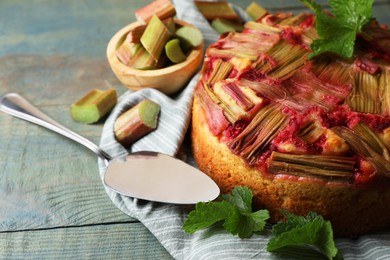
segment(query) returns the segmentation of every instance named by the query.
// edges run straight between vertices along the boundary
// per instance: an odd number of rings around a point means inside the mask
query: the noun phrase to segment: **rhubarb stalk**
[[[146,24],[151,20],[153,15],[157,15],[161,20],[163,20],[167,18],[172,17],[176,15],[176,11],[175,8],[170,0],[156,0],[143,7],[135,12],[136,19],[142,24]]]
[[[174,63],[179,63],[185,60],[186,58],[186,57],[181,48],[179,39],[171,39],[173,40],[169,40],[165,45],[165,52],[169,60]]]
[[[211,2],[213,1],[195,0],[195,4],[204,17],[208,20],[211,21],[218,18],[222,18],[228,20],[238,22],[240,21],[240,18],[229,3],[225,1],[217,1]]]
[[[140,40],[143,46],[153,58],[157,62],[158,61],[166,43],[172,35],[171,33],[161,20],[155,15],[154,15],[147,26]]]
[[[266,9],[265,9],[261,6],[255,2],[252,2],[245,10],[252,19],[256,21],[258,20],[268,13]]]
[[[79,100],[71,105],[71,115],[74,120],[78,122],[89,124],[96,123],[112,109],[116,105],[117,101],[117,94],[115,88],[111,88],[104,91],[96,89],[92,90]]]
[[[152,101],[148,100],[143,100],[135,106],[130,109],[118,117],[114,125],[114,130],[115,136],[119,143],[125,146],[129,146],[130,145],[139,139],[157,128],[158,117],[160,112],[160,105]]]
[[[354,170],[355,158],[351,157],[324,155],[303,155],[287,154],[276,152],[272,152],[270,159],[268,171],[272,173],[293,175],[300,176],[310,176],[328,179],[340,179],[349,180],[354,177]]]

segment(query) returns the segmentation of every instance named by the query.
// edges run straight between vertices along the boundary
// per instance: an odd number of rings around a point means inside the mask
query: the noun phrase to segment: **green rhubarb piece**
[[[213,20],[211,24],[212,27],[220,34],[227,32],[239,32],[243,31],[244,27],[240,24],[236,23],[223,19],[218,18],[214,20]]]
[[[156,129],[157,125],[157,121],[160,110],[160,105],[152,101],[148,100],[143,100],[140,104],[138,109],[140,118],[143,123],[150,128],[155,129]]]
[[[202,1],[195,0],[195,4],[202,15],[209,21],[211,21],[217,18],[221,18],[233,21],[239,21],[240,19],[239,15],[235,12],[231,4],[226,1],[208,1],[200,0]]]
[[[141,44],[137,43],[132,43],[126,40],[125,40],[117,50],[116,53],[117,58],[124,64],[127,65],[130,61],[135,55],[141,48],[142,47]]]
[[[173,17],[169,17],[171,18],[168,18],[162,21],[169,31],[173,34],[174,34],[176,30],[176,26],[175,21]]]
[[[162,52],[167,41],[171,38],[172,34],[169,30],[159,18],[155,15],[154,15],[147,26],[140,40],[143,46],[156,62],[158,61]]]
[[[165,46],[165,51],[168,58],[168,59],[174,63],[179,63],[185,60],[186,59],[186,55],[183,52],[180,46],[180,40],[178,39],[173,39],[169,41],[168,41],[166,45]]]
[[[248,15],[255,21],[256,21],[262,17],[266,14],[267,14],[267,10],[265,9],[261,6],[255,2],[252,2],[245,10]]]
[[[136,53],[130,60],[127,65],[132,68],[136,69],[143,70],[157,69],[163,67],[164,64],[166,59],[161,54],[159,60],[157,61],[152,57],[146,49],[141,46],[140,46],[139,50]]]
[[[160,111],[160,105],[150,100],[145,99],[118,117],[114,125],[114,133],[116,138],[118,142],[125,146],[127,146],[133,143],[138,140],[142,137],[151,132],[157,128],[157,124]]]
[[[203,38],[202,34],[200,30],[194,27],[186,26],[185,26],[178,28],[175,34],[176,37],[180,39],[181,45],[183,49],[185,51],[189,49],[197,47],[202,44]]]
[[[130,53],[133,57],[142,47],[142,45],[138,43],[139,44],[135,44],[131,47],[130,52]]]
[[[79,100],[71,105],[71,115],[74,120],[81,123],[90,124],[97,122],[109,112],[110,112],[117,102],[117,94],[115,88],[111,88],[105,91],[94,89],[92,90]]]
[[[147,24],[153,16],[154,14],[162,20],[176,15],[176,11],[175,7],[171,1],[169,0],[154,0],[156,1],[152,1],[147,5],[135,11],[135,15],[137,20],[142,24]]]

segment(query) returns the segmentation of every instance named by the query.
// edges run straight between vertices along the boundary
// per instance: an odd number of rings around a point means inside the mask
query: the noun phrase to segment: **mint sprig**
[[[271,238],[267,246],[267,250],[271,252],[276,251],[282,248],[292,246],[302,246],[309,245],[314,246],[314,248],[329,259],[334,259],[338,253],[333,237],[333,232],[331,224],[329,221],[325,221],[322,216],[310,211],[306,217],[294,215],[286,211],[280,211],[286,216],[287,220],[284,222],[279,222],[272,227],[272,232],[275,237]]]
[[[373,0],[329,0],[328,2],[331,8],[331,15],[327,12],[318,4],[312,0],[299,0],[305,5],[315,12],[316,18],[316,27],[319,39],[314,40],[310,47],[313,52],[309,55],[309,59],[326,52],[331,52],[347,58],[353,57],[356,35],[362,31],[365,25],[369,23],[373,18],[372,8]]]
[[[222,195],[222,201],[202,202],[197,203],[195,210],[190,212],[187,219],[183,224],[183,228],[186,232],[191,234],[199,230],[220,222],[226,230],[234,235],[237,235],[241,238],[248,238],[255,232],[263,230],[265,226],[266,221],[269,217],[269,212],[266,210],[260,210],[252,213],[252,200],[253,196],[251,191],[246,187],[235,187],[231,195]]]
[[[222,225],[227,231],[242,238],[249,238],[254,232],[261,231],[265,228],[266,222],[269,218],[269,210],[261,210],[252,213],[252,203],[253,195],[250,189],[246,187],[235,187],[231,195],[222,195],[222,201],[204,202],[197,203],[195,210],[191,211],[188,216],[182,227],[186,232],[190,234],[218,223]],[[272,228],[273,237],[269,241],[267,245],[267,250],[273,252],[286,247],[303,246],[310,246],[318,251],[329,259],[341,258],[335,245],[331,223],[323,219],[323,217],[311,211],[306,217],[300,216],[281,210],[282,214],[286,216],[286,221],[275,224]]]

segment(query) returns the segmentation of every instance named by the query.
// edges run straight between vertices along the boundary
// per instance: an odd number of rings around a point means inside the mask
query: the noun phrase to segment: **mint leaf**
[[[266,222],[270,217],[269,215],[269,211],[265,210],[260,210],[250,214],[250,216],[253,220],[255,223],[254,228],[253,226],[253,231],[261,231],[265,228]]]
[[[184,222],[183,227],[184,231],[191,234],[197,231],[212,225],[229,217],[230,213],[236,208],[229,203],[225,201],[219,202],[210,202],[206,203],[202,202],[197,203],[195,210],[191,211],[188,216],[187,220]]]
[[[252,212],[252,198],[253,196],[251,190],[247,187],[235,187],[237,188],[233,189],[232,194],[228,194],[222,195],[222,198],[238,208],[241,212],[250,213]]]
[[[269,217],[269,214],[267,210],[260,210],[256,212],[248,214],[243,214],[236,208],[226,220],[223,226],[228,231],[234,235],[238,235],[241,238],[247,238],[252,236],[253,232],[261,231],[265,228],[266,221]]]
[[[352,29],[358,32],[362,31],[364,25],[372,20],[373,15],[372,10],[373,0],[348,0],[350,1],[342,0],[329,0],[329,5],[331,6],[333,15],[338,19],[342,20],[345,24],[344,26]]]
[[[308,56],[311,58],[326,52],[330,52],[335,53],[343,57],[349,58],[353,56],[356,37],[356,34],[361,32],[364,26],[370,22],[373,18],[372,10],[373,0],[328,0],[329,4],[332,10],[331,15],[326,12],[320,5],[311,0],[299,0],[316,13],[316,27],[319,37],[319,39],[314,40],[310,47],[313,52]]]
[[[311,245],[330,260],[337,256],[338,250],[335,245],[331,223],[329,221],[325,221],[321,216],[311,212],[305,217],[299,216],[283,211],[282,212],[287,218],[287,222],[279,222],[272,227],[272,232],[275,237],[271,238],[267,246],[267,250],[271,252],[276,251],[284,247],[293,246]]]
[[[252,203],[253,195],[250,189],[246,187],[235,187],[231,195],[222,195],[222,201],[217,201],[205,203],[201,202],[197,204],[195,210],[190,212],[187,219],[183,225],[183,229],[188,233],[193,233],[199,230],[219,222],[223,223],[223,227],[229,232],[242,238],[248,238],[255,232],[263,230],[267,219],[269,218],[269,214],[267,210],[260,210],[256,212],[252,212]]]
[[[301,227],[310,222],[314,220],[318,217],[320,217],[315,213],[310,211],[306,217],[296,215],[284,210],[280,210],[281,213],[286,217],[288,221],[283,222],[279,222],[278,224],[273,226],[273,228],[272,232],[275,236],[279,236],[281,234],[291,230],[292,229],[299,227]]]

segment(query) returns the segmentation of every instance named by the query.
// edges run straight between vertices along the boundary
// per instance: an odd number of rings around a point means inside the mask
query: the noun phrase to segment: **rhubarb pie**
[[[390,227],[390,31],[374,21],[365,29],[365,33],[357,36],[354,56],[348,59],[330,55],[321,55],[309,60],[310,44],[318,37],[315,27],[315,16],[308,14],[283,14],[267,14],[256,22],[246,22],[244,32],[232,32],[221,35],[220,39],[207,49],[199,83],[195,89],[192,116],[192,143],[194,157],[200,169],[216,181],[223,193],[228,193],[236,186],[247,186],[253,191],[255,207],[268,208],[274,222],[282,218],[281,209],[300,215],[313,211],[330,220],[337,236],[357,236]]]

